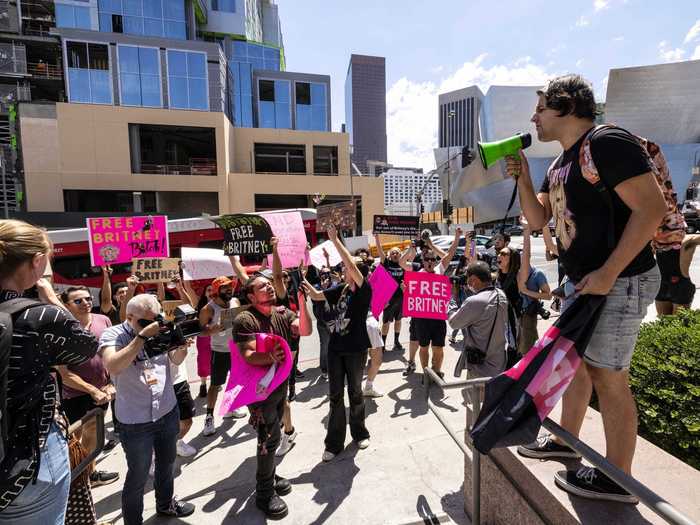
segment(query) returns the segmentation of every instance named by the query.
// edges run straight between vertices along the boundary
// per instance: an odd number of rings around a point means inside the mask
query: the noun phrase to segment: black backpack
[[[40,303],[34,300],[25,298],[16,298],[0,303],[0,464],[3,460],[6,452],[6,442],[10,425],[8,414],[6,413],[7,405],[7,387],[9,367],[9,361],[12,342],[13,324],[13,317],[21,313],[25,310]]]

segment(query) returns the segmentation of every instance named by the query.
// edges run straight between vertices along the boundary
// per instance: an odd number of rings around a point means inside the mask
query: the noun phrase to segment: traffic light
[[[452,204],[448,204],[448,214],[446,215],[450,216],[452,215],[454,210],[454,206]]]
[[[422,215],[425,211],[424,209],[424,205],[422,204],[420,204],[420,212]]]

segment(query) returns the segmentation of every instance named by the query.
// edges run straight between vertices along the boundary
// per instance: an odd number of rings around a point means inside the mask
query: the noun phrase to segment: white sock
[[[365,389],[368,389],[366,390],[372,389],[373,385],[373,382],[369,380],[366,380],[366,384]]]

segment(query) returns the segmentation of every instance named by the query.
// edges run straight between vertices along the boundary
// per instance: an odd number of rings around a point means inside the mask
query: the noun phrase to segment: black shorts
[[[181,421],[194,418],[195,412],[195,404],[190,391],[189,385],[187,381],[183,381],[174,385],[174,389],[176,397],[178,409],[179,409],[179,417]]]
[[[415,317],[410,319],[409,328],[409,341],[418,341],[418,337],[416,325],[416,321]]]
[[[211,372],[210,381],[212,386],[221,386],[225,384],[227,380],[227,376],[230,370],[231,364],[231,357],[229,352],[221,352],[212,350],[211,355]]]
[[[424,319],[420,318],[415,320],[419,346],[424,347],[431,345],[434,347],[445,347],[445,342],[447,329],[447,325],[446,321],[434,319]]]
[[[91,395],[86,394],[71,398],[62,400],[62,406],[68,419],[70,424],[80,420],[81,418],[91,410],[98,407],[98,406],[106,410],[109,404],[100,405],[96,405]]]
[[[691,280],[681,274],[680,267],[680,250],[674,249],[656,253],[657,262],[661,275],[661,282],[659,290],[655,300],[662,302],[670,302],[677,305],[691,305],[695,294],[695,286]]]
[[[396,321],[400,321],[402,319],[403,299],[403,294],[398,294],[398,298],[397,296],[392,297],[392,298],[385,308],[382,315],[382,321],[384,324]]]

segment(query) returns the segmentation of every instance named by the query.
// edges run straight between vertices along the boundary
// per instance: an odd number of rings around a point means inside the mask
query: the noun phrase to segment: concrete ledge
[[[570,495],[554,485],[554,474],[558,471],[577,467],[581,462],[577,460],[554,460],[544,461],[525,458],[517,454],[515,447],[494,450],[487,456],[482,456],[481,487],[481,518],[483,523],[528,525],[553,524],[559,525],[584,524],[623,523],[627,525],[666,523],[659,516],[642,504],[636,505],[592,501]],[[700,522],[700,503],[697,490],[700,485],[700,472],[696,470],[643,439],[638,437],[633,474],[637,479],[695,521]],[[603,454],[605,450],[602,420],[598,412],[589,408],[581,434],[581,439]],[[471,486],[471,457],[465,459],[465,511],[472,517]],[[553,420],[558,421],[560,405],[550,414]],[[468,445],[468,436],[464,437]]]

